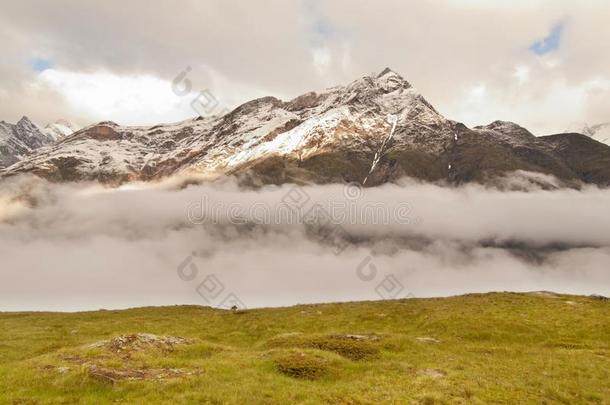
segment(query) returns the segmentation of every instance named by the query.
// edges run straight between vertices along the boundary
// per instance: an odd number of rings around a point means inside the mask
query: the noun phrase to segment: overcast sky
[[[0,120],[14,122],[24,114],[41,124],[65,117],[82,125],[101,120],[113,120],[122,124],[148,124],[180,120],[194,115],[188,104],[199,90],[209,89],[222,105],[231,108],[256,97],[272,95],[286,100],[305,92],[345,83],[388,66],[408,79],[444,116],[475,126],[499,119],[516,121],[540,135],[579,126],[610,121],[610,24],[610,2],[606,0],[563,1],[559,0],[433,0],[429,1],[283,0],[238,1],[234,0],[169,1],[0,1]],[[186,69],[193,91],[182,96],[172,91],[171,82]]]

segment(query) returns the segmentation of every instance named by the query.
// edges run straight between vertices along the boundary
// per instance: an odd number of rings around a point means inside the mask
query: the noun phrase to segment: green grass
[[[74,313],[0,313],[0,404],[198,403],[221,404],[373,404],[388,403],[453,404],[457,403],[556,404],[610,404],[610,302],[584,297],[501,293],[444,298],[314,305],[232,312],[194,306],[182,306]],[[171,350],[148,349],[124,353],[91,344],[114,336],[145,333],[194,339],[191,344],[177,345]],[[91,364],[109,370],[132,370],[153,375],[161,370],[179,370],[180,376],[151,380],[121,380],[114,383],[93,376]]]

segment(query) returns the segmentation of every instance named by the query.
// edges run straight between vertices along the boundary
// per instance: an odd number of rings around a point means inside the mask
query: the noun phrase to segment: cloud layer
[[[173,179],[156,185],[137,184],[109,190],[97,185],[55,185],[31,178],[20,178],[2,182],[0,190],[0,310],[73,310],[187,303],[218,306],[233,302],[252,307],[335,301],[454,295],[468,292],[553,290],[560,292],[610,295],[610,236],[607,231],[610,225],[610,191],[591,188],[579,192],[568,190],[558,191],[502,192],[475,186],[448,188],[409,182],[361,190],[335,185],[297,188],[286,186],[244,191],[231,182],[184,187]],[[303,219],[316,206],[323,207],[331,219],[324,228]],[[270,216],[289,205],[295,216]],[[291,202],[300,201],[296,209]]]

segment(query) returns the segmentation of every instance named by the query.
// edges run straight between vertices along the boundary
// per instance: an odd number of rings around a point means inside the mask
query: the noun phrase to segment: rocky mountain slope
[[[562,186],[576,186],[583,182],[610,186],[610,147],[581,134],[565,134],[537,137],[514,123],[499,121],[472,129],[442,116],[402,77],[388,68],[377,75],[366,76],[347,85],[331,88],[319,93],[308,93],[287,102],[271,97],[254,100],[244,104],[224,116],[202,117],[174,124],[163,124],[150,127],[125,127],[112,122],[103,122],[87,127],[44,148],[3,171],[4,176],[28,172],[56,181],[98,180],[112,185],[135,180],[149,180],[175,174],[196,174],[213,179],[225,175],[236,175],[249,184],[304,182],[324,183],[354,181],[372,186],[408,176],[423,180],[460,184],[466,182],[491,183],[515,171],[554,175]],[[553,186],[545,176],[533,176],[530,180]]]
[[[15,124],[11,124],[4,121],[0,121],[0,168],[9,166],[30,154],[35,150],[41,147],[52,143],[63,137],[71,134],[75,131],[75,127],[70,123],[64,120],[60,120],[49,124],[42,129],[24,116]]]

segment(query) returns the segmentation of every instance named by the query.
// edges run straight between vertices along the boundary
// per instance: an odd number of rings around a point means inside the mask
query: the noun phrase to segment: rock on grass
[[[152,334],[142,333],[136,334],[115,336],[108,340],[97,342],[88,346],[92,348],[102,347],[115,353],[127,355],[136,352],[152,350],[157,350],[163,352],[169,352],[173,351],[176,345],[192,344],[194,340],[181,337],[171,336],[160,336]]]

